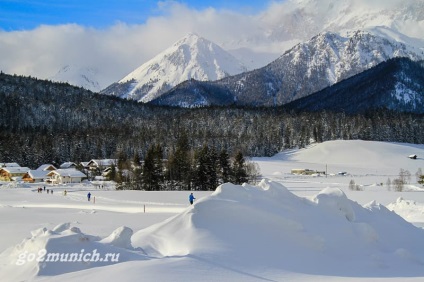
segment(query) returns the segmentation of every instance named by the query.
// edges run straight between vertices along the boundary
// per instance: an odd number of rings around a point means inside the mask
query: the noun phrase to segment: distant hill
[[[67,65],[62,68],[53,76],[48,79],[57,82],[62,82],[77,86],[82,87],[94,92],[98,92],[102,89],[99,83],[99,79],[100,75],[99,72],[96,68],[84,67],[73,65]]]
[[[342,81],[321,91],[300,99],[294,101],[285,105],[287,108],[302,111],[331,111],[352,113],[363,113],[375,109],[386,109],[398,112],[411,112],[420,114],[424,113],[424,61],[414,62],[407,58],[395,58],[380,64],[364,72]]]

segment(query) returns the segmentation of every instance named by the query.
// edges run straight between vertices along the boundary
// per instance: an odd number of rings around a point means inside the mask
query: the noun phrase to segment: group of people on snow
[[[46,193],[49,194],[49,193],[53,194],[53,189],[47,189],[46,191],[46,187],[42,188],[40,186],[37,190],[38,193],[42,193],[44,191],[48,192]]]

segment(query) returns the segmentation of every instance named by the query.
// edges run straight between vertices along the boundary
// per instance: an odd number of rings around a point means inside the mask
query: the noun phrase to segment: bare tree
[[[408,184],[406,183],[410,182],[411,177],[411,173],[407,170],[405,170],[401,168],[399,174],[399,178],[403,183],[404,184]]]
[[[390,191],[391,191],[391,187],[392,183],[389,177],[386,182],[387,189]]]
[[[349,185],[349,190],[355,190],[355,182],[352,178],[352,180],[350,180]]]
[[[246,163],[246,171],[248,175],[248,182],[255,185],[258,181],[261,176],[260,168],[258,164],[249,160],[247,160]]]
[[[421,168],[418,168],[417,172],[415,174],[417,183],[419,183],[420,180],[422,175],[423,175],[422,170]]]
[[[392,183],[393,183],[395,191],[400,192],[402,192],[404,188],[404,183],[399,177],[398,179],[394,179]]]

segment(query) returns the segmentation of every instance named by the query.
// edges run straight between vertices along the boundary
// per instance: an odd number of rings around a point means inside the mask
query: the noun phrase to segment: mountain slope
[[[424,62],[414,62],[406,58],[396,58],[383,63],[373,68],[309,96],[294,101],[285,105],[287,108],[304,111],[319,111],[323,110],[334,111],[342,111],[348,113],[360,113],[372,109],[378,109],[383,108],[396,111],[420,113],[424,113]]]
[[[66,65],[57,72],[54,76],[50,77],[50,80],[57,82],[66,82],[72,85],[78,86],[89,90],[95,92],[99,92],[101,89],[98,79],[99,74],[98,70],[94,68],[84,67],[79,67],[75,65]]]
[[[231,55],[215,44],[194,34],[188,34],[172,46],[149,61],[145,63],[122,79],[118,82],[113,84],[101,92],[105,94],[144,102],[148,102],[158,97],[163,93],[180,83],[189,79],[193,79],[205,81],[210,80],[215,80],[246,71],[245,67]]]
[[[282,105],[294,100],[307,96],[333,84],[366,70],[393,57],[407,57],[413,60],[419,60],[424,58],[421,50],[393,40],[389,40],[386,36],[376,35],[368,31],[357,31],[353,32],[347,32],[343,35],[327,32],[317,35],[307,42],[299,44],[285,53],[279,58],[263,68],[241,74],[210,83],[196,82],[198,89],[201,84],[204,89],[211,88],[207,96],[219,95],[223,93],[231,93],[233,97],[232,102],[238,105],[261,106],[271,106]],[[162,97],[153,101],[154,104],[175,106],[189,103],[183,99],[190,93],[194,94],[193,84],[186,84],[173,89]],[[220,105],[227,104],[222,101]],[[220,100],[216,96],[214,100]],[[226,97],[223,101],[228,101]],[[213,104],[205,102],[203,104]]]

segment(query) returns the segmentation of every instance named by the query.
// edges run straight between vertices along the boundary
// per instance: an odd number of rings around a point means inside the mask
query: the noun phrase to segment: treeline
[[[257,164],[247,161],[241,152],[237,152],[232,158],[225,149],[218,153],[215,149],[205,145],[195,150],[190,148],[187,136],[183,134],[177,142],[176,151],[170,154],[168,159],[164,159],[164,150],[159,144],[153,144],[149,147],[144,160],[140,160],[137,154],[131,159],[122,152],[119,155],[116,166],[112,166],[107,177],[112,180],[118,183],[118,189],[127,189],[152,191],[169,190],[213,190],[219,185],[228,182],[236,184],[241,184],[246,182],[255,183],[260,175]]]
[[[219,154],[225,150],[232,158],[239,151],[245,156],[271,156],[287,148],[304,147],[312,143],[338,139],[357,139],[381,141],[416,143],[424,143],[424,119],[422,115],[401,113],[383,110],[369,112],[365,114],[351,115],[323,111],[310,113],[289,111],[283,107],[267,108],[250,108],[218,107],[187,109],[156,107],[97,94],[66,84],[56,83],[24,77],[0,74],[0,162],[17,162],[21,165],[35,168],[44,163],[60,164],[66,161],[80,162],[103,158],[117,158],[121,155],[146,161],[153,146],[160,146],[163,159],[170,163],[177,153],[182,134],[186,137],[194,161],[194,154],[206,146],[210,150],[214,150]]]

